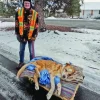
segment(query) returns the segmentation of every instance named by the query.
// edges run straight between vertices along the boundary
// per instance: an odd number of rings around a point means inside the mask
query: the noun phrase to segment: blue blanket
[[[32,64],[30,64],[25,68],[30,71],[34,71],[36,66]]]
[[[55,60],[50,57],[44,56],[38,56],[34,58],[30,61],[29,62],[29,63],[32,62],[39,60],[49,60],[54,61],[58,63],[59,63],[59,62]]]
[[[43,85],[51,84],[50,83],[50,75],[48,71],[49,70],[44,69],[46,70],[42,70],[40,73],[39,83]],[[57,76],[55,76],[54,81],[56,86],[58,83],[60,83],[60,78]]]
[[[54,61],[52,58],[44,56],[38,56],[34,58],[29,62],[33,62],[39,60],[49,60]]]

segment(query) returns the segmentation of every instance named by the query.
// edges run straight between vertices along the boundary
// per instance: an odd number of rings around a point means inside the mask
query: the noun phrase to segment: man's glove
[[[21,42],[21,40],[20,35],[16,35],[18,41]]]
[[[27,40],[29,41],[32,42],[30,41],[35,41],[37,39],[33,37],[30,39]]]
[[[31,40],[34,41],[37,39],[34,37],[32,37]]]
[[[23,40],[24,39],[22,35],[20,35],[20,38],[22,42]]]
[[[17,35],[17,40],[20,42],[26,42],[27,41],[23,36],[19,35]]]

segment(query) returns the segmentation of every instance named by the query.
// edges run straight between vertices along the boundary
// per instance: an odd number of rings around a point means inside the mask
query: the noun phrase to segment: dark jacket
[[[24,20],[23,25],[24,23],[23,28],[24,26],[23,32],[23,36],[20,37],[19,30],[19,26],[18,15],[18,11],[16,12],[15,19],[15,34],[17,35],[17,39],[20,41],[23,40],[21,41],[26,40],[27,42],[28,38],[28,34],[30,26],[30,24],[29,26],[32,15],[32,9],[28,10],[30,11],[24,11]],[[35,39],[38,34],[38,28],[35,28],[32,35],[33,39],[34,37]],[[37,16],[36,23],[37,25],[38,23],[38,18]]]

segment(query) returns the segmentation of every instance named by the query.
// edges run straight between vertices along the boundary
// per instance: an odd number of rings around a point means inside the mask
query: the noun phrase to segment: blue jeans
[[[19,53],[20,59],[20,63],[23,63],[24,61],[24,55],[25,49],[27,42],[20,42],[20,49]],[[29,42],[28,40],[28,45],[30,56],[30,60],[31,60],[35,57],[34,46],[34,41]]]

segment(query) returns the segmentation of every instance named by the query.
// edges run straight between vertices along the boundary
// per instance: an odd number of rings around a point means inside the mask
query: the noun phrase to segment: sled
[[[62,87],[61,90],[61,94],[59,97],[56,93],[55,95],[55,91],[54,93],[50,100],[74,100],[76,94],[80,85],[80,83],[82,83],[84,78],[82,70],[82,68],[75,66],[74,66],[76,70],[76,71],[73,76],[69,77],[73,79],[67,80],[61,80]],[[50,88],[50,86],[48,85],[44,86],[39,84],[39,89],[38,91],[36,90],[35,89],[34,81],[33,76],[35,72],[34,71],[32,72],[28,71],[30,70],[25,70],[20,77],[20,79],[23,84],[23,86],[24,86],[26,87],[28,92],[29,92],[31,91],[34,96],[35,100],[41,100],[39,99],[43,100],[47,100],[46,97],[47,94]],[[39,59],[35,59],[36,60],[40,60]],[[33,60],[31,61],[34,61],[34,59]],[[27,72],[27,76],[26,74]]]
[[[72,94],[70,94],[70,96],[68,96],[69,94],[68,93],[65,93],[65,95],[64,95],[64,91],[62,89],[63,93],[62,92],[60,96],[57,96],[57,94],[54,93],[50,100],[74,100],[75,95],[75,96],[79,87],[80,84],[78,83],[78,84],[67,83],[73,86],[75,86],[74,90],[73,91]],[[37,93],[35,95],[36,100],[39,100],[39,97],[41,97],[43,100],[48,100],[46,99],[46,95],[48,92],[49,89],[44,86],[42,86],[40,85],[40,90],[39,91],[35,91]],[[68,91],[65,91],[68,92]],[[71,92],[70,93],[71,93]],[[42,94],[43,93],[43,94]]]

